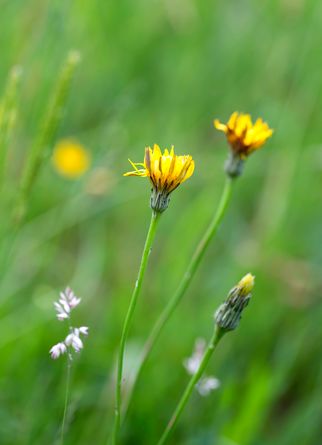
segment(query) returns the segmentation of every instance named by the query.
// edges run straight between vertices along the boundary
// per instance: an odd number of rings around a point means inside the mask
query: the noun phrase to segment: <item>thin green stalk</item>
[[[8,149],[8,143],[15,123],[17,111],[17,91],[22,71],[20,66],[16,66],[11,69],[7,83],[1,103],[0,108],[0,187],[2,187],[6,169],[6,165]]]
[[[41,131],[32,146],[28,154],[25,167],[22,173],[22,177],[20,187],[18,194],[17,205],[14,212],[14,221],[19,224],[25,215],[28,198],[29,193],[35,181],[43,162],[50,154],[50,148],[53,143],[56,134],[62,119],[75,69],[79,62],[80,56],[77,51],[71,51],[68,55],[59,78],[48,109],[43,122]]]
[[[152,245],[155,235],[160,214],[153,211],[150,224],[143,251],[139,271],[128,309],[123,327],[120,343],[117,370],[117,374],[115,408],[115,417],[112,444],[116,445],[120,427],[121,418],[122,386],[123,366],[125,347],[128,334],[137,302],[138,297],[141,287]]]
[[[148,338],[144,346],[139,368],[131,390],[130,390],[125,408],[127,408],[134,390],[135,385],[147,359],[150,354],[164,327],[183,297],[212,239],[216,233],[223,218],[231,197],[232,191],[232,179],[227,176],[222,195],[217,209],[214,216],[199,243],[186,270],[177,290],[164,309],[154,325]]]
[[[206,368],[208,364],[212,354],[223,335],[224,331],[216,326],[214,330],[213,335],[209,343],[199,367],[198,371],[192,376],[177,406],[162,436],[157,445],[163,445],[169,437],[173,431],[191,395],[191,394],[202,375]]]
[[[70,390],[71,370],[72,359],[69,351],[68,350],[67,357],[67,366],[66,385],[65,394],[64,409],[62,422],[61,433],[61,445],[63,445],[64,441],[65,426],[66,422],[68,407],[69,398]]]

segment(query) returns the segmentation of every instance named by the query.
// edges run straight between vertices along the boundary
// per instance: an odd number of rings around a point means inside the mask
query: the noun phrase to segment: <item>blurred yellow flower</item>
[[[143,163],[136,163],[130,162],[134,169],[133,171],[125,173],[124,176],[135,176],[148,177],[153,185],[151,201],[151,208],[160,212],[167,208],[169,201],[169,194],[192,175],[194,171],[194,161],[190,155],[179,156],[175,155],[173,145],[170,151],[166,148],[162,154],[160,147],[155,143],[152,150],[151,146],[145,149],[145,157]]]
[[[85,148],[79,143],[71,139],[65,139],[58,142],[54,150],[53,157],[53,164],[58,173],[70,179],[75,179],[83,175],[88,169],[90,165],[90,158],[89,154]]]
[[[249,154],[258,149],[272,136],[273,130],[259,117],[253,125],[250,115],[234,112],[230,117],[227,124],[223,124],[217,119],[214,120],[214,125],[216,129],[225,133],[232,150],[240,159],[244,160]]]

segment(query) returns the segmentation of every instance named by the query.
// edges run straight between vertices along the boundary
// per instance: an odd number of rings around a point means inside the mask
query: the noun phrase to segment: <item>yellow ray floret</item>
[[[71,179],[75,179],[79,177],[85,173],[88,169],[90,165],[90,157],[86,149],[79,143],[73,140],[69,139],[65,139],[58,142],[54,150],[52,161],[57,172],[66,177]]]
[[[180,156],[175,155],[173,146],[170,151],[166,148],[162,154],[160,147],[155,143],[152,150],[151,146],[145,149],[145,157],[143,163],[135,163],[129,161],[134,169],[133,171],[125,173],[124,176],[134,176],[149,177],[155,189],[159,192],[170,193],[193,174],[194,168],[194,161],[190,155]]]
[[[240,156],[241,159],[245,159],[249,154],[263,146],[267,139],[271,137],[274,131],[259,117],[253,125],[253,123],[250,115],[234,112],[230,117],[227,124],[223,124],[217,119],[214,120],[214,125],[216,129],[225,133],[228,141],[231,146],[233,151]]]

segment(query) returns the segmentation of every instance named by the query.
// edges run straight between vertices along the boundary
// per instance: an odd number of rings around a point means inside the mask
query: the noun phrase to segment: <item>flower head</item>
[[[170,151],[166,148],[162,154],[160,147],[155,143],[152,150],[151,146],[145,149],[145,157],[143,163],[136,163],[130,162],[134,169],[133,171],[125,173],[124,176],[135,176],[148,177],[152,184],[151,208],[157,212],[162,212],[168,207],[169,201],[169,194],[173,191],[193,174],[194,168],[194,161],[190,155],[179,156],[175,155],[173,145]]]
[[[70,179],[75,179],[81,176],[88,170],[90,163],[90,157],[86,149],[79,143],[73,140],[69,139],[65,139],[60,141],[59,141],[54,150],[53,157],[53,162],[54,166],[58,173]]]
[[[250,115],[236,112],[234,112],[230,117],[227,124],[223,124],[217,119],[214,120],[214,125],[216,129],[225,133],[231,148],[231,156],[226,165],[226,172],[233,177],[241,174],[243,162],[252,152],[257,150],[264,145],[267,140],[272,136],[273,130],[260,118],[257,119],[255,123],[253,123]]]
[[[251,297],[251,292],[254,286],[255,277],[249,273],[242,278],[235,287],[231,289],[226,300],[218,309],[215,314],[215,321],[218,327],[224,332],[236,329],[240,322],[242,313],[244,309],[248,304]]]

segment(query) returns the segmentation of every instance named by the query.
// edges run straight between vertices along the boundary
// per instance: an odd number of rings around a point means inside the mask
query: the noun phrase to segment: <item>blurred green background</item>
[[[96,1],[2,0],[0,23],[0,85],[3,92],[11,67],[18,64],[23,70],[18,93],[16,126],[10,138],[6,185],[2,190],[0,309],[0,445],[57,444],[62,415],[66,373],[65,357],[52,362],[47,351],[65,336],[66,326],[56,320],[52,304],[61,290],[69,284],[83,300],[74,317],[75,325],[88,325],[91,330],[83,351],[74,361],[71,396],[65,444],[105,444],[113,422],[113,373],[121,328],[133,286],[150,216],[148,180],[121,177],[129,168],[127,157],[141,163],[146,144],[174,145],[179,154],[192,154],[196,163],[195,175],[174,193],[169,207],[162,219],[130,335],[129,350],[134,358],[161,310],[174,291],[201,234],[215,209],[224,183],[223,163],[228,152],[224,136],[214,130],[212,122],[215,116],[225,121],[234,110],[250,112],[254,117],[262,116],[276,131],[266,147],[248,160],[244,174],[235,185],[233,200],[221,228],[180,307],[162,335],[139,382],[122,431],[122,444],[155,445],[189,378],[181,362],[191,354],[196,337],[212,335],[213,313],[230,288],[249,270],[257,276],[254,297],[238,330],[223,339],[207,373],[219,377],[222,386],[205,399],[194,393],[169,445],[321,445],[322,425],[321,298],[322,227],[321,223],[322,167],[322,61],[322,3],[318,0],[225,0]],[[49,161],[44,164],[28,198],[27,217],[14,240],[10,215],[27,154],[41,128],[44,114],[69,49],[78,49],[82,55],[56,139],[74,137],[92,153],[92,167],[79,181],[68,180],[57,174]]]

